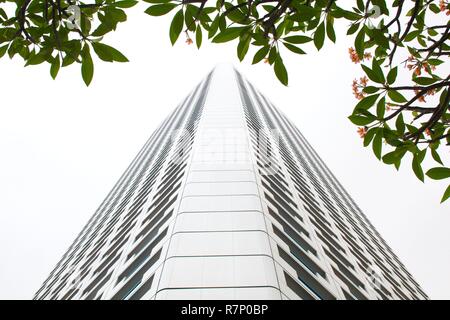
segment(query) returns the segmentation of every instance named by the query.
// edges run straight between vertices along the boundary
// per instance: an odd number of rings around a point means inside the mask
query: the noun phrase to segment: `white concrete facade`
[[[231,67],[219,66],[201,83],[155,132],[36,294],[35,299],[422,299],[427,297],[300,133],[274,106]]]

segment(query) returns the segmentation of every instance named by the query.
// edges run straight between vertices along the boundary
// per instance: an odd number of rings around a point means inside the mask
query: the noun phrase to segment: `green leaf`
[[[382,120],[384,118],[386,107],[385,97],[381,98],[383,99],[380,99],[377,105],[377,116],[379,120]]]
[[[378,83],[384,83],[385,81],[385,79],[383,71],[378,60],[374,58],[373,57],[372,64],[372,70],[377,78],[379,79]]]
[[[402,157],[405,155],[406,151],[406,149],[397,149],[393,151],[386,154],[382,157],[383,162],[387,164],[395,164],[401,162]]]
[[[51,77],[54,79],[56,78],[61,66],[61,64],[59,54],[57,54],[55,58],[53,60],[51,64],[50,73]]]
[[[114,48],[106,45],[105,46],[109,47],[108,49],[111,53],[114,61],[119,62],[126,63],[124,62],[129,62],[129,61],[126,56],[124,56],[121,52]]]
[[[219,33],[218,35],[213,38],[212,42],[217,43],[222,43],[230,41],[238,37],[239,37],[240,33],[245,29],[242,27],[230,27]]]
[[[384,79],[383,78],[379,78],[376,72],[375,72],[371,69],[368,67],[364,65],[361,65],[362,68],[370,80],[371,80],[377,83],[384,83]]]
[[[356,37],[355,38],[355,49],[360,59],[362,59],[364,54],[365,46],[365,41],[364,43],[365,37],[365,31],[364,26],[358,33]]]
[[[439,59],[428,59],[427,61],[430,65],[437,66],[442,64],[443,62],[444,64],[444,61]]]
[[[439,163],[442,164],[443,164],[443,163],[441,159],[439,154],[438,153],[435,149],[431,149],[431,153],[434,160]]]
[[[374,86],[366,86],[365,88],[364,86],[363,92],[368,94],[372,94],[378,92],[379,90],[380,89]]]
[[[113,6],[121,8],[130,8],[134,6],[138,3],[138,1],[132,0],[125,0],[121,1],[118,1],[112,4]]]
[[[352,115],[348,117],[349,120],[356,125],[361,126],[365,126],[373,122],[373,119],[367,117],[362,115]]]
[[[9,19],[8,18],[7,14],[6,13],[3,8],[0,8],[0,17],[1,17],[5,20]],[[4,1],[0,1],[1,2],[6,2]]]
[[[307,53],[300,48],[294,45],[287,43],[283,43],[284,46],[289,50],[297,54],[305,54]]]
[[[431,5],[430,3],[430,7],[431,11],[432,11],[436,14],[440,13],[440,9],[439,6],[435,5],[437,4],[432,3]]]
[[[355,33],[359,28],[359,25],[361,24],[357,23],[353,23],[349,28],[347,32],[347,35],[351,35]]]
[[[374,137],[377,132],[378,128],[372,128],[368,130],[364,138],[364,142],[363,143],[364,147],[367,147],[372,141]]]
[[[93,78],[94,71],[94,67],[89,47],[87,44],[85,44],[82,51],[82,62],[81,69],[82,77],[86,85],[89,86]]]
[[[357,0],[357,6],[360,11],[364,11],[365,7],[363,0]]]
[[[334,28],[334,20],[332,16],[330,15],[327,16],[326,25],[326,32],[329,39],[334,43],[336,42],[336,36]]]
[[[200,25],[197,26],[196,35],[196,40],[197,48],[200,48],[202,43],[202,29]]]
[[[259,62],[265,58],[269,52],[270,48],[269,46],[264,46],[256,52],[253,59],[252,64],[255,64]]]
[[[97,28],[91,35],[97,37],[103,36],[104,35],[114,29],[113,28],[113,27],[105,23],[101,23]]]
[[[378,128],[378,129],[375,136],[373,140],[372,148],[375,155],[380,161],[381,160],[382,148],[383,128]]]
[[[234,7],[228,2],[224,1],[225,7],[227,9],[226,13],[227,11],[226,17],[230,20],[235,23],[242,24],[248,24],[249,22],[248,18],[246,16],[238,7]]]
[[[227,27],[226,15],[222,14],[221,16],[220,14],[218,25],[219,25],[218,28],[220,31],[221,32],[223,32]]]
[[[67,54],[66,54],[63,59],[62,62],[62,67],[66,67],[74,63],[75,61],[75,57],[73,55]],[[76,57],[78,59],[79,52]]]
[[[421,166],[420,160],[418,154],[414,154],[412,164],[412,168],[417,178],[423,182],[424,182],[424,175],[423,170]]]
[[[419,150],[419,152],[417,154],[417,158],[420,164],[421,163],[422,163],[426,155],[427,149],[422,149],[424,150]]]
[[[317,28],[314,34],[314,43],[318,51],[319,50],[323,47],[323,46],[325,38],[325,26],[323,21]]]
[[[282,84],[286,86],[288,85],[288,74],[283,62],[280,56],[278,56],[275,60],[274,66],[274,70],[277,77]]]
[[[328,13],[331,14],[335,17],[338,18],[344,18],[351,21],[356,21],[362,18],[362,16],[354,12],[348,11],[338,7],[336,7],[331,11]]]
[[[430,85],[438,81],[439,79],[424,77],[416,77],[418,78],[413,78],[413,81],[420,85],[426,85],[424,86]]]
[[[398,154],[394,151],[393,151],[386,154],[382,157],[382,161],[387,164],[393,164],[397,162],[398,160]]]
[[[380,94],[373,94],[375,95],[368,96],[362,99],[355,107],[355,109],[356,111],[362,109],[366,110],[373,106],[377,100]]]
[[[399,92],[395,90],[389,90],[388,93],[389,98],[393,100],[392,101],[399,103],[402,103],[407,102],[407,99]]]
[[[387,81],[389,85],[392,85],[395,81],[397,77],[398,69],[396,66],[395,68],[391,69],[388,74],[387,77]]]
[[[101,60],[109,62],[113,62],[112,54],[107,49],[103,44],[95,42],[91,42],[92,46],[97,55]]]
[[[127,21],[127,16],[123,10],[121,9],[116,8],[108,6],[104,10],[106,19],[109,20],[110,20],[115,23]]]
[[[298,20],[301,21],[307,21],[314,17],[315,15],[320,13],[320,10],[311,6],[304,4],[300,4],[300,1],[292,1],[292,6],[297,9],[298,15]]]
[[[219,28],[220,14],[217,14],[217,15],[214,19],[210,25],[210,27],[208,31],[208,39],[213,37],[217,32],[218,28]]]
[[[298,35],[294,35],[296,36],[289,36],[282,39],[284,41],[295,44],[302,44],[307,43],[313,40],[310,37]]]
[[[367,34],[374,40],[376,44],[385,49],[389,49],[389,41],[387,37],[385,36],[384,32],[379,29],[375,28],[367,31]]]
[[[252,37],[248,34],[243,34],[245,35],[241,37],[239,43],[237,47],[237,54],[240,61],[242,61],[247,53],[248,51],[251,38]]]
[[[33,55],[34,54],[31,54],[26,62],[25,66],[32,65],[37,65],[42,63],[48,59],[49,55],[48,51],[41,49],[42,50],[38,53]]]
[[[402,112],[397,116],[396,123],[396,128],[399,134],[399,135],[403,135],[405,131],[405,125]]]
[[[421,31],[419,30],[415,30],[407,34],[405,38],[404,37],[404,42],[409,42],[413,40],[421,34]]]
[[[279,55],[278,50],[277,52],[277,48],[276,46],[272,46],[269,52],[268,61],[271,66],[275,61],[275,60]]]
[[[167,3],[172,0],[142,0],[145,2],[154,4],[159,3]]]
[[[172,10],[177,6],[177,4],[171,3],[163,3],[165,4],[160,4],[154,5],[148,8],[145,12],[146,13],[153,16],[161,16],[166,14]]]
[[[100,59],[104,61],[111,62],[115,61],[120,62],[127,62],[129,61],[121,52],[114,48],[108,45],[98,42],[91,42],[92,46],[95,52]]]
[[[174,45],[178,38],[182,30],[184,23],[184,18],[183,9],[180,9],[174,16],[174,17],[171,23],[169,32],[171,44]]]
[[[441,200],[441,203],[445,202],[446,200],[450,198],[450,185],[449,185],[444,193],[444,194]]]
[[[445,179],[450,177],[450,168],[444,167],[435,167],[437,168],[433,168],[427,171],[426,175],[430,178],[436,180],[440,180]]]
[[[6,46],[0,47],[0,58],[2,58],[5,54],[7,52],[8,46],[9,45],[4,45]]]

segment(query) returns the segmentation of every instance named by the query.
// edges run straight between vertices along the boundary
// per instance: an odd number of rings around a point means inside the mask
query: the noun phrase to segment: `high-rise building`
[[[232,67],[220,66],[210,73],[171,114],[154,133],[130,165],[36,294],[34,299],[427,299],[426,295],[295,126]]]

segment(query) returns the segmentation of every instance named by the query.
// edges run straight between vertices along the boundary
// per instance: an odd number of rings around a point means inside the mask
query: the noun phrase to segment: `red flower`
[[[420,76],[421,74],[421,67],[419,66],[417,66],[414,72],[417,76]]]
[[[368,82],[368,78],[365,76],[361,78],[360,77],[360,82],[363,87],[366,87]]]
[[[421,96],[417,98],[419,102],[426,102],[425,97],[426,94],[425,94],[421,95]],[[417,96],[420,92],[418,89],[415,89],[414,91]]]
[[[372,54],[368,52],[363,54],[363,59],[360,59],[357,53],[353,47],[349,48],[348,50],[351,61],[355,63],[359,63],[363,60],[369,60],[372,58]]]
[[[367,133],[367,131],[365,127],[359,127],[357,131],[358,135],[359,133],[360,138],[364,138]]]
[[[359,83],[358,80],[354,79],[352,83],[352,90],[354,95],[356,99],[360,100],[364,98],[365,97],[365,93],[362,90],[360,91],[361,88],[365,88],[366,87],[368,82],[368,78],[365,76],[360,78]]]

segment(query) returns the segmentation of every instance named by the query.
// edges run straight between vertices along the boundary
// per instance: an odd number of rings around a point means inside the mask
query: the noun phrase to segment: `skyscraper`
[[[232,67],[220,66],[210,73],[170,115],[152,135],[36,294],[34,299],[427,299],[426,295],[295,126]]]

